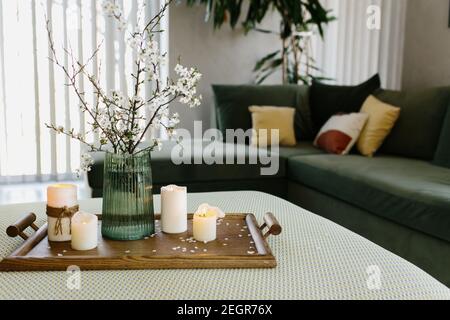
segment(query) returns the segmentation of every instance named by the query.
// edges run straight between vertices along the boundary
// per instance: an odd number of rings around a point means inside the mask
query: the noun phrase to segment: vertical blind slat
[[[65,112],[65,126],[66,130],[70,130],[71,128],[70,101],[69,87],[65,86],[64,90]],[[67,18],[68,0],[63,0],[63,44],[66,49],[68,46],[68,33]],[[66,167],[68,172],[72,171],[71,170],[71,138],[67,135],[65,140],[66,146]],[[64,53],[64,65],[67,70],[69,70],[68,55]],[[68,80],[66,76],[64,78]]]
[[[160,32],[159,35],[159,40],[161,51],[162,52],[168,52],[169,50],[169,22],[170,6],[165,13],[164,17],[161,20],[160,27],[161,25],[161,30],[163,30],[166,32]],[[166,59],[166,65],[160,65],[160,70],[161,78],[164,82],[169,75],[168,72],[168,68],[165,67],[169,64],[169,56],[167,56]],[[159,1],[158,0],[159,4],[157,11],[159,11],[165,3],[165,1],[163,0],[164,1]]]
[[[49,94],[50,116],[50,120],[52,124],[56,124],[55,96],[55,83],[54,66],[53,62],[49,60],[48,64],[49,80]],[[50,132],[51,148],[51,174],[55,176],[57,175],[57,153],[56,134],[53,130]],[[49,21],[50,26],[50,30],[53,30],[52,21],[52,14],[53,0],[47,0],[47,17]],[[49,43],[48,48],[48,56],[52,58],[52,53],[51,48]]]
[[[378,58],[379,62],[379,71],[385,86],[389,88],[391,86],[391,82],[388,76],[390,68],[389,63],[390,39],[390,33],[391,21],[388,17],[392,9],[392,1],[382,0],[382,19],[381,21],[382,25],[380,39],[380,45]]]
[[[169,50],[168,45],[169,47],[169,25],[168,21],[169,17],[170,7],[168,7],[163,17],[160,22],[160,30],[166,31],[158,33],[158,40],[161,52],[168,52]],[[159,66],[160,70],[160,77],[161,81],[165,82],[169,75],[167,65],[169,65],[169,57],[167,54],[166,61],[165,65],[162,64]],[[158,129],[157,136],[161,139],[166,139],[168,138],[166,130],[165,131],[162,126]],[[165,4],[165,0],[154,1],[157,2],[157,6],[156,10],[154,14],[160,11]],[[168,123],[165,118],[162,120],[166,126]]]
[[[152,15],[155,10],[155,3],[160,1],[150,0],[146,0],[145,5],[145,21],[148,21]],[[145,87],[145,95],[146,99],[150,99],[151,93],[153,89],[150,82],[146,82]],[[152,127],[146,134],[145,139],[149,141],[151,137],[154,133],[154,129]],[[150,119],[152,115],[148,107],[145,111],[145,115],[147,119]]]
[[[105,17],[105,52],[106,70],[105,68],[106,74],[106,86],[108,91],[115,89],[115,31],[113,23],[113,17]]]
[[[78,3],[78,15],[79,13],[78,20],[78,60],[82,63],[84,63],[83,46],[83,20],[82,5],[81,0],[78,0],[77,5]],[[80,133],[84,139],[85,135],[85,117],[84,112],[83,113],[80,108],[80,110],[79,114],[80,118]],[[84,95],[85,89],[84,78],[83,74],[78,77],[78,84],[80,92]],[[85,146],[81,146],[82,148]]]
[[[7,123],[6,114],[6,94],[5,75],[4,42],[3,8],[2,1],[0,1],[0,65],[1,93],[0,110],[2,113],[0,120],[1,127],[0,130],[4,130],[0,134],[0,152],[6,154],[7,154],[7,134],[6,121]],[[6,170],[5,166],[6,162],[4,158],[0,159],[0,175],[4,175],[2,170]]]
[[[336,74],[336,81],[341,84],[344,80],[345,66],[344,66],[346,47],[346,43],[347,23],[340,23],[340,21],[348,19],[346,15],[348,6],[347,7],[348,0],[342,0],[338,2],[339,11],[338,30],[338,55],[337,53],[338,59],[338,70]]]
[[[92,50],[96,50],[97,46],[98,46],[97,33],[97,7],[96,0],[91,0],[91,27],[92,39],[91,37],[92,45]],[[98,59],[97,55],[95,55],[92,61],[92,73],[95,78],[98,79],[99,74],[98,73]],[[97,142],[99,141],[99,131],[95,129],[94,136],[94,141]],[[97,105],[97,97],[95,93],[95,88],[93,88],[93,105]]]
[[[125,54],[126,50],[125,45],[126,45],[124,40],[125,38],[125,32],[126,31],[122,30],[118,31],[118,35],[119,39],[118,43],[119,47],[119,56],[118,69],[120,80],[120,87],[121,91],[125,94],[128,92],[127,85],[127,75],[125,69]],[[120,0],[119,2],[119,6],[123,9],[124,8],[123,1],[124,0]]]
[[[37,40],[36,9],[36,0],[31,1],[32,19],[33,47],[33,57],[34,87],[35,109],[35,131],[36,153],[36,173],[39,177],[42,173],[41,152],[41,131],[40,129],[42,125],[40,118],[40,107],[39,103],[40,99],[39,92],[39,78],[38,71],[37,48]]]
[[[359,0],[353,5],[355,6],[354,11],[355,18],[354,27],[354,39],[353,44],[354,48],[350,51],[354,52],[354,58],[352,59],[352,63],[354,67],[351,78],[351,82],[359,82],[366,80],[361,76],[362,64],[361,66],[363,55],[363,47],[365,46],[365,42],[363,42],[363,37],[367,34],[367,30],[365,26],[365,9],[366,5],[365,0]]]
[[[347,0],[349,3],[348,22],[349,22],[347,30],[348,33],[346,50],[346,57],[347,57],[345,65],[345,77],[344,84],[350,84],[353,82],[352,75],[352,68],[347,67],[354,64],[353,60],[354,56],[354,48],[355,36],[356,32],[355,31],[356,9],[357,3],[361,0]]]

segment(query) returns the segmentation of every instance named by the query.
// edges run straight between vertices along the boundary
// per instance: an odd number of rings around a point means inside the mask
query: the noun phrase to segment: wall
[[[446,86],[450,85],[450,28],[448,27],[449,9],[449,0],[408,0],[406,27],[406,33],[404,53],[403,76],[402,84],[404,89],[412,89],[431,86]]]
[[[246,37],[240,25],[234,32],[227,24],[218,30],[214,30],[211,22],[205,23],[204,19],[205,7],[201,6],[190,8],[183,2],[178,5],[173,5],[170,9],[170,38],[169,42],[170,52],[170,69],[172,70],[180,55],[184,65],[189,65],[198,67],[203,76],[200,86],[200,92],[203,96],[203,103],[200,107],[190,110],[185,106],[174,104],[170,110],[179,112],[182,121],[180,127],[186,128],[192,131],[194,120],[202,120],[204,129],[210,126],[214,117],[212,110],[214,109],[211,84],[237,84],[248,83],[252,81],[252,70],[256,61],[267,53],[274,51],[281,45],[277,37],[256,32],[251,32]],[[271,14],[263,23],[264,27],[277,30],[279,23],[277,16]],[[281,82],[279,75],[275,75],[266,83],[274,83]]]

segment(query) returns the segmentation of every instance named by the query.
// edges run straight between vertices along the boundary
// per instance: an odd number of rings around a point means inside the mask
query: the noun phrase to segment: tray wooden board
[[[281,233],[281,228],[272,214],[267,213],[264,219],[265,223],[259,228],[254,214],[227,214],[224,219],[219,220],[217,227],[217,240],[205,244],[198,241],[192,243],[192,214],[188,214],[188,232],[174,235],[162,233],[159,226],[160,216],[156,214],[155,221],[156,234],[145,239],[133,241],[115,241],[101,237],[101,216],[99,216],[99,229],[98,248],[87,251],[76,251],[71,248],[70,242],[52,242],[47,239],[47,223],[38,229],[32,222],[36,219],[30,218],[30,214],[22,219],[28,222],[20,221],[7,229],[10,236],[19,235],[26,239],[24,243],[9,256],[0,262],[0,271],[47,271],[66,270],[70,265],[75,265],[84,270],[158,269],[224,268],[272,268],[277,265],[276,260],[266,240],[268,234],[277,234]],[[37,231],[27,239],[22,230],[31,225]],[[262,231],[267,226],[269,231],[264,235]]]

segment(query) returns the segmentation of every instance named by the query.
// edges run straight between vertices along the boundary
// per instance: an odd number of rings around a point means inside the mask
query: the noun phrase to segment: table
[[[263,193],[251,191],[198,193],[188,195],[188,210],[193,211],[202,201],[221,207],[227,212],[253,212],[261,222],[263,213],[270,211],[274,213],[284,228],[282,234],[268,239],[279,265],[273,269],[145,270],[101,271],[81,271],[81,285],[79,290],[67,285],[71,274],[66,272],[5,272],[0,274],[0,299],[281,299],[450,299],[450,290],[419,268],[362,237],[332,222],[279,198]],[[23,204],[0,206],[0,257],[6,257],[23,241],[18,238],[10,238],[5,234],[6,227],[14,222],[24,213],[32,211],[38,215],[37,225],[43,224],[46,220],[44,203]],[[101,213],[101,199],[80,200],[80,209],[95,213]],[[159,213],[160,197],[155,195],[155,211]]]

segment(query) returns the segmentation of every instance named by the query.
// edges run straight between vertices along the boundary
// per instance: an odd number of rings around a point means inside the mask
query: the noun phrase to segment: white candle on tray
[[[77,204],[77,187],[72,184],[54,184],[47,187],[47,206],[48,210],[59,212],[63,210],[63,208],[74,208]],[[63,214],[61,218],[51,215],[49,211],[48,222],[48,240],[58,242],[69,241],[71,240],[70,223],[71,218],[70,218],[69,214]]]
[[[188,188],[174,185],[169,185],[161,188],[161,228],[163,232],[171,234],[183,233],[183,232],[187,231],[187,189]]]
[[[93,249],[97,247],[98,239],[98,219],[96,215],[84,212],[78,211],[72,218],[71,226],[72,236],[71,245],[74,250],[84,251]]]
[[[193,236],[195,240],[204,242],[208,242],[212,241],[216,239],[217,219],[219,218],[223,218],[225,214],[219,208],[211,206],[205,203],[200,205],[193,217]]]

